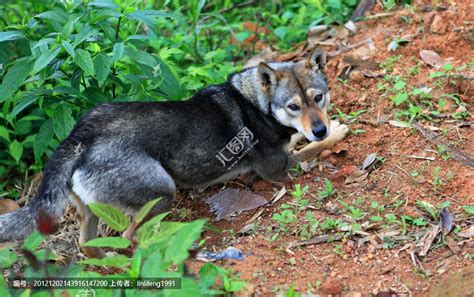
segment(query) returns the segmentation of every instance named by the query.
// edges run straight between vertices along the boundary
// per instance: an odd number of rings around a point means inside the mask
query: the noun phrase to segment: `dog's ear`
[[[326,71],[326,53],[320,47],[316,47],[311,54],[309,58],[306,63],[307,67],[319,72],[325,73]]]
[[[267,64],[264,62],[260,62],[257,69],[258,77],[262,87],[265,91],[267,91],[276,86],[278,82],[278,79],[276,71]]]

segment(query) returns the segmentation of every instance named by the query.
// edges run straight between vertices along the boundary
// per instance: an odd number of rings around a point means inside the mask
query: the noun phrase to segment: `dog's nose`
[[[314,127],[312,130],[312,134],[313,132],[314,136],[320,139],[326,138],[325,137],[327,133],[327,129],[325,125],[324,124],[320,124],[315,126]]]

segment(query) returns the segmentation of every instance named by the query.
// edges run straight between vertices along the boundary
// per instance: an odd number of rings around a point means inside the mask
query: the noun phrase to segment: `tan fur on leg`
[[[88,206],[84,205],[78,196],[74,193],[72,193],[72,196],[78,206],[80,212],[81,220],[80,231],[79,244],[81,245],[84,243],[97,237],[98,226],[99,218],[92,213]],[[81,247],[81,249],[88,258],[103,258],[106,256],[101,249],[96,247]]]

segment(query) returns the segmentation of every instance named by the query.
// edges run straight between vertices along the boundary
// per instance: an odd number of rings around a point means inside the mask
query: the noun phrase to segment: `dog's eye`
[[[323,95],[322,94],[318,94],[314,97],[314,101],[317,103],[319,102],[323,99]]]
[[[295,111],[297,111],[301,108],[297,105],[295,104],[291,104],[287,106],[290,110]]]

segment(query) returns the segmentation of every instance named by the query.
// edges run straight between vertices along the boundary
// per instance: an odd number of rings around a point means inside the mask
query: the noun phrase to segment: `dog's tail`
[[[23,239],[35,230],[37,223],[38,215],[41,209],[49,216],[53,218],[58,222],[62,216],[64,210],[68,204],[68,197],[71,185],[71,178],[74,166],[80,154],[76,151],[76,147],[70,140],[65,140],[57,149],[46,166],[41,184],[40,184],[37,195],[25,206],[12,212],[0,215],[0,242],[19,240]]]

